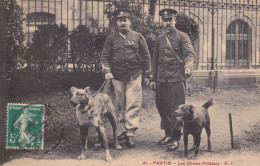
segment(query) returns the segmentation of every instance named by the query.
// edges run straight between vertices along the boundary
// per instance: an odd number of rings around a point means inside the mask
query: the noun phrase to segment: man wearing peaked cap
[[[164,9],[160,11],[159,14],[162,18],[167,18],[174,17],[178,12],[176,10],[172,9]]]
[[[123,9],[121,9],[114,11],[114,13],[113,14],[116,19],[125,17],[126,18],[130,18],[131,16],[131,11],[127,9],[121,8]]]
[[[159,14],[162,18],[162,22],[165,32],[159,35],[156,40],[155,44],[153,57],[152,62],[152,66],[150,78],[151,83],[150,84],[151,89],[156,91],[156,105],[161,118],[161,127],[165,132],[165,137],[157,143],[160,145],[170,145],[168,149],[170,151],[176,150],[179,146],[179,141],[181,137],[182,133],[182,122],[178,120],[175,116],[174,112],[178,106],[185,103],[185,81],[191,74],[193,66],[193,62],[195,59],[195,55],[193,47],[187,34],[180,31],[175,28],[176,18],[177,11],[173,9],[164,9],[159,12]]]
[[[142,34],[134,31],[130,29],[131,22],[129,18],[131,17],[131,12],[126,9],[121,9],[114,12],[114,16],[116,19],[116,24],[118,29],[119,30],[108,36],[103,48],[101,56],[101,60],[103,72],[106,80],[111,80],[115,90],[116,98],[116,109],[118,114],[120,114],[119,122],[122,123],[124,130],[122,134],[117,138],[120,140],[126,140],[126,145],[131,148],[135,147],[134,137],[135,133],[139,126],[139,121],[142,99],[142,91],[141,78],[142,70],[144,67],[144,71],[149,78],[150,68],[151,70],[151,60],[149,51],[145,40]],[[150,80],[147,77],[146,82]]]

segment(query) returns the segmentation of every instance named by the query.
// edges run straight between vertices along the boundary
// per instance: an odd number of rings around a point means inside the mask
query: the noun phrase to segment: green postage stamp
[[[8,104],[7,107],[7,138],[6,143],[7,141],[6,148],[9,149],[36,149],[42,150],[43,148],[43,136],[44,132],[43,119],[43,110],[44,106],[43,105],[39,105],[17,104]]]

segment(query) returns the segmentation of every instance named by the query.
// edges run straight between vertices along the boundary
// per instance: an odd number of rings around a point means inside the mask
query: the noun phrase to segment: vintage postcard
[[[260,162],[260,17],[260,3],[256,0],[50,0],[1,0],[0,5],[0,121],[0,164],[6,166],[57,165],[70,166],[74,165],[149,166],[169,165],[174,166],[249,166],[257,166]]]

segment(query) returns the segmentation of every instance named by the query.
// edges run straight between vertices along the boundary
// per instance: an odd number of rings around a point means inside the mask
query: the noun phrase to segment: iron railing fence
[[[153,16],[155,22],[161,23],[158,13],[162,8],[171,8],[175,9],[179,12],[183,12],[199,25],[200,34],[198,39],[195,41],[194,48],[197,56],[196,69],[239,69],[260,68],[260,20],[259,11],[260,5],[257,0],[129,0],[131,6],[141,6],[141,13]],[[26,34],[26,42],[30,43],[34,32],[37,28],[37,25],[46,24],[64,24],[70,32],[79,25],[85,25],[93,29],[93,21],[96,27],[99,31],[109,27],[109,19],[104,12],[116,2],[126,2],[122,0],[17,0],[23,8],[25,21],[23,26]],[[72,64],[69,42],[69,38],[67,38],[68,44],[66,51],[63,56],[67,64],[64,68],[68,69],[76,64]],[[89,69],[91,65],[86,65],[85,69]],[[100,54],[100,51],[96,51],[95,54]]]

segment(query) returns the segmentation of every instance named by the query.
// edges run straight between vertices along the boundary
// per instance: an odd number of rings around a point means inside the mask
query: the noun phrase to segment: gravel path
[[[218,90],[215,94],[208,89],[203,89],[202,92],[194,93],[189,97],[187,97],[187,103],[191,104],[195,106],[200,106],[210,98],[215,99],[215,104],[209,108],[209,112],[211,119],[211,129],[212,133],[211,137],[213,152],[207,152],[207,144],[205,131],[203,131],[199,155],[196,159],[192,153],[193,152],[189,152],[189,158],[184,157],[183,139],[181,140],[179,149],[174,152],[166,152],[167,147],[160,147],[155,143],[164,136],[164,132],[160,128],[160,118],[154,103],[154,92],[145,88],[144,95],[144,99],[146,107],[141,111],[140,127],[136,134],[136,149],[131,149],[127,148],[122,141],[123,148],[122,152],[111,148],[111,154],[115,161],[110,163],[104,162],[104,149],[95,150],[90,147],[89,150],[88,159],[81,161],[75,159],[80,154],[78,129],[73,127],[65,132],[65,137],[60,147],[47,154],[41,155],[33,154],[29,152],[23,153],[13,153],[10,158],[11,160],[4,164],[5,166],[28,165],[62,165],[67,166],[78,165],[118,165],[122,166],[135,165],[212,165],[217,164],[222,165],[249,166],[259,165],[260,157],[260,129],[259,125],[260,119],[260,99],[259,90],[251,89],[234,89]],[[230,138],[229,119],[228,114],[232,113],[234,139],[235,149],[231,149]],[[51,95],[61,96],[64,101],[68,100],[68,96],[67,91]],[[53,102],[58,99],[50,99],[47,95],[44,100],[48,99],[62,109],[63,102]],[[72,116],[69,123],[73,124],[75,119],[73,120],[74,116],[68,109],[64,113]],[[191,136],[189,138],[189,147],[193,146]],[[75,133],[74,138],[76,139],[71,138],[73,134],[67,133]],[[112,135],[108,134],[111,141]],[[110,127],[106,130],[109,133]]]

